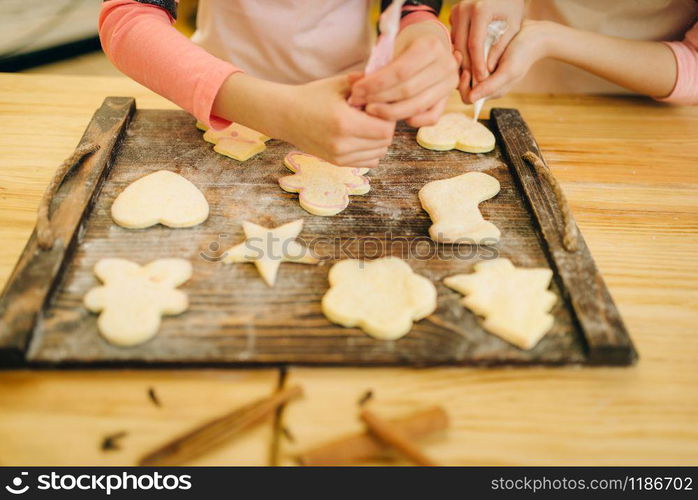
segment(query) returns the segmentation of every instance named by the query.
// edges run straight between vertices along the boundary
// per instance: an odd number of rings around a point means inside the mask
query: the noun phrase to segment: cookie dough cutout
[[[117,197],[111,207],[111,215],[114,222],[123,227],[131,229],[137,229],[149,227],[159,223],[168,227],[179,228],[195,226],[206,220],[209,214],[209,205],[201,191],[192,182],[177,174],[169,171],[161,170],[141,178],[130,184]]]
[[[234,123],[222,130],[209,129],[198,121],[197,128],[205,131],[203,139],[208,142],[214,144],[214,151],[218,153],[242,162],[247,160],[260,153],[266,149],[265,142],[271,139],[269,137],[242,125]]]
[[[501,258],[489,261],[482,261],[475,265],[473,274],[459,274],[444,279],[445,285],[465,295],[462,304],[476,314],[485,318],[482,324],[485,329],[517,347],[526,350],[533,348],[554,324],[554,317],[549,313],[557,299],[555,294],[548,290],[553,274],[549,268],[516,268],[508,259]]]
[[[189,261],[175,258],[154,260],[143,267],[129,260],[114,258],[101,259],[95,266],[94,271],[103,285],[92,289],[84,296],[84,304],[89,311],[99,314],[97,325],[100,332],[107,341],[117,346],[133,346],[143,343],[155,336],[159,329],[162,315],[175,315],[184,312],[188,307],[188,299],[186,293],[175,289],[191,277],[192,267]]]
[[[487,174],[479,172],[469,172],[455,177],[431,182],[422,187],[419,192],[419,198],[422,206],[432,220],[433,224],[429,229],[430,237],[436,242],[447,243],[494,244],[500,239],[500,230],[493,224],[484,219],[478,207],[479,203],[494,197],[500,190],[500,184],[497,179]]]
[[[349,195],[358,195],[367,193],[370,189],[369,179],[363,175],[368,169],[340,167],[305,153],[295,151],[288,154],[284,160],[285,165],[295,174],[279,178],[279,186],[287,192],[298,193],[300,206],[311,214],[322,216],[332,216],[342,211],[349,205]]]
[[[328,276],[330,287],[322,299],[322,311],[329,320],[346,327],[359,327],[367,334],[378,339],[393,340],[404,336],[411,330],[413,323],[431,314],[437,307],[437,294],[434,285],[425,277],[415,274],[406,262],[396,257],[387,257],[371,261],[362,261],[354,259],[340,261],[331,268]]]
[[[307,249],[295,240],[303,229],[303,219],[297,220],[271,229],[247,221],[243,222],[243,230],[247,240],[231,248],[227,251],[223,261],[227,263],[237,263],[250,262],[254,263],[258,271],[268,286],[274,286],[279,267],[282,262],[292,262],[306,264],[315,264],[319,261]]]
[[[419,127],[416,138],[419,145],[427,149],[441,151],[456,149],[470,153],[484,153],[492,151],[495,147],[495,137],[489,129],[479,122],[474,121],[463,113],[445,113],[434,126]]]

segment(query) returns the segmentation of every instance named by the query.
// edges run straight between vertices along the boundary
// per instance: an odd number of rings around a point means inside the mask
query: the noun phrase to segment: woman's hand
[[[450,18],[452,29],[451,33],[454,49],[461,57],[461,73],[459,89],[464,102],[470,91],[472,81],[480,82],[486,78],[497,66],[503,53],[512,39],[520,30],[524,12],[524,0],[463,0],[453,8]],[[507,24],[507,29],[497,42],[491,48],[486,62],[484,56],[484,45],[488,25],[494,20],[504,20]]]
[[[392,141],[395,123],[374,117],[349,105],[347,99],[352,83],[360,78],[361,74],[343,75],[296,86],[273,83],[240,73],[231,75],[225,82],[214,103],[214,114],[235,121],[272,137],[289,142],[303,151],[340,166],[367,168],[376,167]]]
[[[500,97],[505,94],[519,81],[523,78],[534,63],[550,55],[550,42],[552,38],[551,33],[555,27],[555,23],[544,21],[525,21],[521,29],[508,46],[503,54],[495,71],[489,76],[475,86],[467,95],[467,101],[472,102],[484,97],[493,98]]]
[[[624,39],[573,28],[549,21],[525,21],[520,31],[507,47],[494,73],[476,86],[467,96],[472,102],[483,97],[499,97],[507,92],[524,77],[534,63],[544,58],[551,58],[577,67],[637,93],[653,96],[667,96],[676,85],[677,65],[672,49],[662,42]]]
[[[357,106],[364,106],[368,114],[389,121],[407,120],[408,125],[418,127],[435,124],[442,113],[449,94],[458,84],[457,62],[453,55],[451,45],[445,30],[435,22],[426,21],[408,26],[397,36],[394,59],[388,65],[372,74],[362,78],[353,85],[351,104]]]

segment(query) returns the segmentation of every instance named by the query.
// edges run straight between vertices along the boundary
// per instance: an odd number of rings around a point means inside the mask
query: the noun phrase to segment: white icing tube
[[[484,55],[485,65],[487,61],[491,47],[497,42],[503,33],[507,30],[508,26],[506,22],[502,20],[498,20],[490,23],[487,27],[486,36],[484,46]],[[474,103],[473,114],[473,120],[477,121],[486,98],[481,98]],[[474,78],[472,83],[475,83]]]

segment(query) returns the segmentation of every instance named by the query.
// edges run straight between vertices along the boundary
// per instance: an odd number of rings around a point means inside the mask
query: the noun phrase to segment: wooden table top
[[[640,362],[632,368],[423,369],[367,368],[289,368],[285,375],[274,369],[157,371],[0,371],[0,465],[130,465],[146,451],[195,424],[264,395],[280,384],[301,383],[307,396],[287,407],[281,417],[197,460],[195,464],[293,464],[293,453],[359,428],[356,401],[368,388],[375,392],[375,412],[389,417],[412,412],[433,404],[444,405],[453,422],[447,434],[426,442],[423,450],[442,464],[521,465],[698,465],[698,165],[698,107],[673,107],[638,98],[516,95],[487,105],[518,108],[538,139],[546,159],[563,186],[577,220],[640,353]],[[4,284],[33,228],[39,199],[55,168],[72,152],[92,114],[107,95],[136,96],[139,108],[174,108],[170,103],[126,78],[0,74],[0,283]],[[104,436],[125,431],[117,450],[101,450]],[[156,407],[146,393],[153,388],[161,404]]]

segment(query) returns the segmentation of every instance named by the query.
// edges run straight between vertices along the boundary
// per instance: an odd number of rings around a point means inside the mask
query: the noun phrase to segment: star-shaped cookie
[[[279,267],[282,262],[291,262],[307,264],[315,264],[319,260],[312,256],[308,249],[295,240],[303,228],[303,219],[297,220],[271,229],[247,221],[243,221],[243,230],[245,234],[246,240],[228,250],[223,261],[227,263],[233,263],[250,262],[254,263],[265,282],[270,286],[274,285]]]
[[[305,153],[294,151],[285,156],[285,165],[295,174],[279,178],[279,186],[287,192],[299,193],[299,202],[302,208],[314,215],[327,216],[335,215],[345,209],[349,202],[349,195],[366,194],[370,189],[369,179],[364,176],[368,169],[340,167]]]
[[[197,122],[197,128],[205,131],[203,139],[208,142],[214,144],[214,151],[239,161],[245,161],[266,149],[265,142],[271,139],[270,137],[237,123],[234,123],[222,130],[207,129],[205,125]]]
[[[462,303],[478,315],[484,317],[483,326],[486,330],[523,349],[532,349],[553,325],[554,319],[549,312],[557,300],[556,294],[548,290],[553,274],[549,268],[516,268],[506,257],[492,260],[479,262],[474,267],[475,273],[454,275],[444,279],[445,285],[465,295]]]

